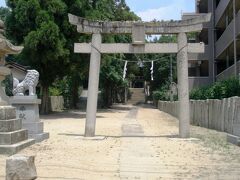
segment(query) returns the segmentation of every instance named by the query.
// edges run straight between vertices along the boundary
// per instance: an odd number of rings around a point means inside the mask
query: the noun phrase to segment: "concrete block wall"
[[[233,98],[228,98],[221,100],[191,100],[190,103],[190,114],[191,124],[207,128],[225,132],[238,136],[240,136],[240,97],[231,97]],[[178,102],[158,101],[158,109],[162,111],[172,115],[176,117],[178,117]]]
[[[50,96],[49,99],[49,105],[50,111],[60,111],[64,109],[64,100],[63,96]]]

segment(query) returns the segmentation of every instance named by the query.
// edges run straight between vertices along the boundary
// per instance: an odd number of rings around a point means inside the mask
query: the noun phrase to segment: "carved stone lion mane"
[[[25,91],[28,90],[29,90],[29,95],[32,96],[36,94],[36,87],[38,83],[39,77],[39,73],[35,70],[28,70],[26,75],[23,81],[19,83],[19,80],[15,78],[13,80],[13,95],[22,96],[24,96]]]

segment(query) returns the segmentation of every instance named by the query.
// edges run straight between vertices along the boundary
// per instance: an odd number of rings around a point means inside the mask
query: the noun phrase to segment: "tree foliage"
[[[4,7],[0,7],[0,19],[4,21],[5,23],[6,18],[10,13],[10,12],[9,8]]]
[[[211,86],[194,89],[190,92],[190,99],[198,100],[215,99],[220,99],[227,98],[235,96],[240,96],[240,83],[238,78],[231,78],[226,80],[217,82],[215,83]]]
[[[171,66],[172,66],[172,81],[176,83],[177,81],[177,55],[175,54],[147,54],[142,57],[142,59],[149,62],[145,64],[143,68],[143,75],[146,81],[150,82],[151,92],[156,92],[154,93],[155,95],[153,96],[161,96],[161,99],[167,99],[170,97],[165,97],[163,96],[167,96],[171,82]],[[178,40],[177,39],[175,35],[163,35],[158,38],[156,37],[153,39],[149,41],[152,43],[174,43]],[[151,70],[150,72],[151,65],[151,61],[154,61],[154,71],[153,76],[154,80],[152,82],[151,77]],[[172,65],[171,65],[171,61],[172,61]]]
[[[75,27],[69,24],[68,19],[68,13],[70,13],[90,19],[107,20],[135,20],[140,19],[129,9],[124,0],[38,0],[6,0],[7,4],[11,11],[6,20],[7,30],[7,35],[14,43],[24,45],[25,48],[20,56],[16,58],[22,65],[29,65],[40,72],[40,83],[42,87],[42,113],[48,113],[48,104],[49,86],[54,86],[53,84],[55,81],[63,78],[68,79],[66,86],[71,87],[69,91],[71,104],[72,107],[76,107],[79,87],[82,83],[87,81],[88,75],[89,60],[89,55],[78,55],[73,52],[73,47],[75,42],[88,42],[91,40],[89,35],[81,35],[77,32]],[[112,67],[112,71],[116,70],[114,63],[105,63],[105,61],[111,61],[112,58],[102,56],[103,69],[101,75],[107,81],[112,81],[108,73],[113,73],[108,71],[104,72],[107,66]],[[122,42],[130,41],[130,36],[116,36],[104,36],[104,42]],[[117,74],[119,78],[123,74],[115,72],[115,78]],[[100,86],[103,87],[103,91],[108,88],[113,88],[111,87]]]
[[[21,55],[20,62],[25,65],[29,65],[40,72],[40,83],[42,87],[42,106],[41,113],[48,113],[48,88],[54,81],[58,76],[62,76],[65,72],[63,67],[68,65],[69,61],[69,56],[70,52],[67,46],[67,37],[63,30],[66,27],[62,25],[67,22],[67,7],[65,3],[59,0],[44,1],[36,0],[21,0],[17,1],[9,0],[6,2],[11,9],[11,14],[7,18],[7,35],[14,41],[19,44],[23,44],[25,48],[24,49]]]

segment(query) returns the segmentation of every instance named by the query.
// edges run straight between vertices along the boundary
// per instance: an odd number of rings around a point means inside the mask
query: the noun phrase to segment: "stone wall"
[[[240,136],[240,97],[231,97],[233,98],[229,98],[221,100],[198,100],[190,101],[190,114],[191,124],[207,128],[225,132],[238,136]],[[178,117],[178,102],[173,102],[159,101],[158,104],[158,109],[162,111],[172,115],[176,117]]]
[[[62,111],[64,108],[64,100],[63,96],[50,96],[49,99],[49,105],[50,111]]]

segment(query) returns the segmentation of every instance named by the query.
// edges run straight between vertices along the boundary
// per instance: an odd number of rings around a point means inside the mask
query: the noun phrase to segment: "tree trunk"
[[[73,105],[72,103],[74,109],[77,109],[77,104],[79,99],[78,92],[79,89],[78,84],[75,84],[74,88],[73,86],[73,95],[72,93],[73,97],[73,102],[72,100]]]
[[[42,99],[40,113],[43,114],[48,114],[49,112],[49,87],[47,86],[42,86],[42,97],[41,101]]]
[[[77,105],[79,98],[78,94],[79,88],[79,84],[75,79],[72,85],[71,93],[71,97],[70,108],[75,109],[77,109]]]

